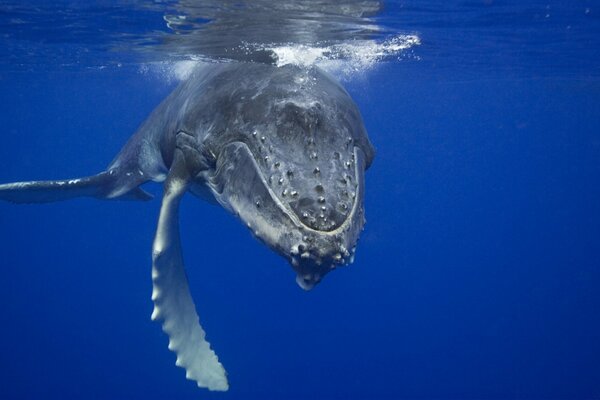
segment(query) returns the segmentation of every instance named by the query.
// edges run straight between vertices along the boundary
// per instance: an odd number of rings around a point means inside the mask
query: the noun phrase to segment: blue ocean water
[[[361,110],[377,155],[366,176],[366,224],[354,264],[331,274],[310,293],[298,288],[287,262],[257,241],[239,221],[222,209],[189,196],[183,200],[181,232],[191,290],[210,341],[228,371],[230,392],[216,393],[197,388],[177,366],[159,325],[151,321],[151,246],[159,208],[160,184],[144,186],[158,198],[145,203],[83,199],[40,205],[0,204],[0,399],[212,398],[217,399],[600,398],[600,119],[600,5],[594,1],[425,1],[386,1],[381,11],[370,2],[347,3],[370,8],[357,19],[355,11],[340,17],[334,1],[292,2],[309,8],[302,18],[282,18],[299,12],[264,2],[164,2],[22,2],[0,1],[0,127],[0,182],[85,176],[102,170],[156,105],[168,95],[191,60],[263,58],[272,53],[301,62],[323,64],[339,76]]]

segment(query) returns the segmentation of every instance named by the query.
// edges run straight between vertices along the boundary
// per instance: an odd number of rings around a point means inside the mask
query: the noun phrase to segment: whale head
[[[215,157],[215,169],[209,181],[216,200],[240,218],[256,237],[288,260],[296,273],[296,282],[305,290],[312,289],[330,271],[353,261],[357,242],[364,225],[364,174],[374,155],[359,110],[346,91],[330,76],[315,68],[306,69],[291,67],[275,69],[268,78],[238,89],[234,103],[226,107],[235,109],[231,128],[236,134],[220,135],[229,139],[212,146]]]

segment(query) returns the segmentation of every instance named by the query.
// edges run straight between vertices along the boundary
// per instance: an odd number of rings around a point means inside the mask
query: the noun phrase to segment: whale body
[[[374,153],[357,106],[345,90],[333,77],[316,67],[281,66],[257,63],[232,62],[207,64],[197,68],[151,114],[103,172],[87,177],[63,180],[18,182],[0,185],[0,199],[16,203],[33,203],[57,201],[84,196],[102,199],[146,200],[153,198],[139,186],[149,181],[164,182],[164,193],[153,246],[152,271],[154,309],[152,319],[161,321],[163,329],[169,337],[169,349],[177,354],[176,364],[186,370],[186,377],[211,390],[228,390],[228,383],[225,370],[206,340],[189,289],[183,263],[178,224],[178,211],[181,198],[187,192],[222,206],[238,217],[260,241],[288,260],[296,274],[296,281],[305,291],[313,288],[328,272],[353,261],[356,243],[364,225],[364,173],[373,160]]]

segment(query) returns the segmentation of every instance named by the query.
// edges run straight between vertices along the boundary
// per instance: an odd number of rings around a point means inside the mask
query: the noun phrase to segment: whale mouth
[[[297,274],[297,284],[305,290],[310,290],[329,272],[337,267],[351,263],[354,257],[354,248],[364,224],[363,200],[364,184],[364,154],[358,146],[354,148],[355,163],[354,168],[356,194],[352,205],[344,219],[332,229],[327,230],[315,229],[310,224],[305,222],[290,203],[283,200],[274,191],[279,188],[277,182],[269,182],[249,148],[244,142],[237,141],[224,146],[218,156],[215,169],[211,175],[205,178],[217,201],[224,207],[240,218],[256,237],[273,250],[288,260]]]

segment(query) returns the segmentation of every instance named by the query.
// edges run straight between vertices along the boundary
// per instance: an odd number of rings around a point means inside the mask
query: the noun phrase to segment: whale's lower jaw
[[[329,272],[337,267],[351,263],[354,258],[355,247],[365,222],[363,205],[364,187],[364,153],[356,146],[354,152],[355,158],[356,194],[352,207],[343,223],[335,229],[328,231],[315,230],[304,224],[295,212],[277,196],[270,186],[268,180],[264,175],[247,145],[242,142],[234,142],[225,146],[218,156],[215,170],[204,177],[215,198],[220,204],[242,220],[255,236],[273,250],[288,260],[298,275],[297,282],[304,290],[309,290]]]

